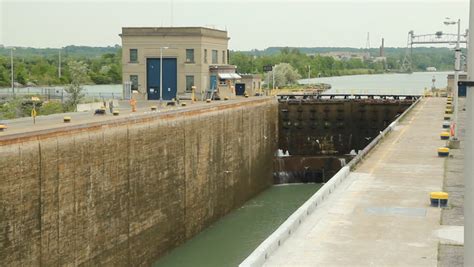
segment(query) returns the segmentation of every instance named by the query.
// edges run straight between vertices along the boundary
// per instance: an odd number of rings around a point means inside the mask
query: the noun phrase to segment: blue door
[[[213,92],[214,91],[217,89],[217,79],[216,75],[211,75],[210,78],[210,88]]]
[[[236,95],[244,95],[245,91],[245,84],[243,83],[237,83],[235,86],[235,91]]]
[[[461,97],[466,97],[467,93],[465,84],[464,86],[458,86],[458,96]]]
[[[176,58],[163,58],[163,70],[162,74],[163,80],[163,91],[162,96],[164,100],[170,100],[176,98],[177,92],[177,62]],[[147,92],[148,100],[160,100],[160,59],[153,58],[149,58],[147,61]]]

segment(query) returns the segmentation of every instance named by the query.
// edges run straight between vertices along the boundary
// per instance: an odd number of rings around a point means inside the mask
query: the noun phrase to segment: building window
[[[212,64],[218,64],[218,51],[216,50],[212,50]]]
[[[194,49],[186,49],[186,63],[194,63]]]
[[[207,54],[208,54],[207,51],[208,53],[207,49],[204,49],[204,63],[208,63]]]
[[[222,64],[226,64],[226,58],[225,53],[226,55],[225,51],[222,51]]]
[[[130,62],[133,63],[137,63],[138,61],[138,50],[136,49],[130,49]]]
[[[194,76],[192,75],[186,75],[186,90],[187,92],[191,92],[192,90],[192,86],[194,86]]]
[[[131,89],[132,90],[138,90],[138,75],[130,75]]]

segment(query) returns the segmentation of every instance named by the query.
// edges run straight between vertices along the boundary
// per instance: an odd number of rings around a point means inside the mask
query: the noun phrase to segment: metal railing
[[[16,97],[38,96],[41,98],[47,100],[58,100],[65,101],[68,99],[69,95],[64,88],[42,88],[34,87],[30,88],[29,87],[25,88],[16,88],[14,93],[10,88],[0,89],[0,99],[5,99],[7,100]],[[92,92],[85,90],[82,93],[84,94],[85,100],[102,99],[123,99],[123,92]]]

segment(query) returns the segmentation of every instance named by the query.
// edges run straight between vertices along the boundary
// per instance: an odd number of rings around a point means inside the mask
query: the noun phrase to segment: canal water
[[[240,263],[263,241],[301,205],[320,188],[322,184],[292,184],[288,185],[276,185],[271,187],[215,223],[193,238],[164,256],[153,265],[156,267],[201,266],[209,267],[236,266]],[[392,94],[422,94],[425,88],[431,88],[433,76],[437,88],[446,87],[448,72],[420,72],[409,74],[392,74],[345,76],[300,80],[301,84],[314,83],[329,83],[333,87],[326,93],[369,93]]]
[[[331,89],[325,93],[346,93],[399,94],[422,94],[425,88],[430,89],[432,86],[432,79],[435,78],[435,88],[443,88],[447,86],[447,75],[453,72],[415,72],[410,74],[397,73],[385,74],[358,75],[329,77],[306,79],[299,80],[299,84],[305,84],[324,83],[331,84]],[[122,85],[83,85],[85,95],[91,97],[119,98],[122,94]],[[51,89],[59,93],[65,86],[55,86],[53,87],[24,87],[15,89],[17,94],[44,93],[46,89]],[[0,88],[0,94],[7,94],[11,93],[11,88]]]
[[[252,199],[246,202],[242,207],[235,210],[212,225],[187,242],[175,249],[155,263],[153,266],[158,267],[181,267],[185,266],[202,267],[214,267],[236,266],[240,263],[263,241],[274,231],[300,206],[321,187],[321,184],[291,184],[287,185],[276,185],[271,187]]]
[[[424,89],[431,89],[433,84],[432,79],[435,78],[435,88],[445,88],[447,85],[447,75],[453,72],[416,72],[409,74],[400,73],[386,74],[358,75],[348,76],[329,77],[308,79],[303,79],[299,81],[302,84],[326,83],[331,85],[331,89],[324,93],[359,93],[363,94],[367,93],[374,94],[423,94]]]

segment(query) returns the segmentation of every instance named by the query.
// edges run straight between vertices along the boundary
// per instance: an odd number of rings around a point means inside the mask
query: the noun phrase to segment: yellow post
[[[33,103],[33,107],[31,113],[32,118],[33,116],[33,121],[35,125],[37,113],[36,110],[36,102],[40,101],[41,100],[37,97],[33,97],[35,96],[31,97],[31,99]]]
[[[132,112],[136,112],[136,100],[133,98],[130,99],[130,103],[132,111]]]
[[[33,118],[34,125],[35,124],[35,120],[37,115],[37,113],[34,105],[33,108],[31,112],[31,115]]]
[[[195,101],[195,93],[196,87],[194,86],[190,87],[192,88],[192,97],[191,95],[192,99],[192,103],[196,102]]]

